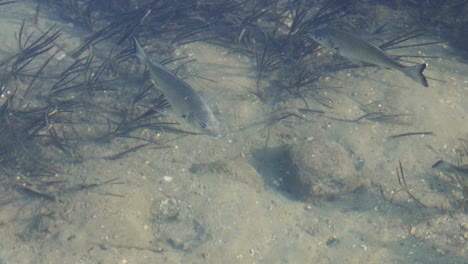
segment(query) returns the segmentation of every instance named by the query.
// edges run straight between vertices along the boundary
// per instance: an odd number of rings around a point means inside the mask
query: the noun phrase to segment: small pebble
[[[55,57],[58,61],[62,61],[66,56],[67,54],[65,52],[61,51],[57,53]]]
[[[163,179],[165,182],[170,182],[174,179],[170,176],[164,176]]]

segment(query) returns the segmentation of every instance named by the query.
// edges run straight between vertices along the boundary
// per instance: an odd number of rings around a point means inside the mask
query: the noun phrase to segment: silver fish
[[[336,29],[328,28],[313,29],[308,35],[315,41],[326,48],[337,51],[342,56],[347,58],[353,62],[360,64],[360,62],[365,62],[389,69],[396,69],[423,86],[428,88],[428,82],[423,74],[426,64],[419,64],[412,66],[405,66],[388,56],[383,50],[376,46],[350,33]]]
[[[217,120],[209,107],[200,96],[193,90],[191,86],[168,70],[168,69],[158,62],[154,61],[150,61],[148,57],[138,42],[135,37],[136,55],[142,64],[143,64],[148,68],[150,79],[162,93],[175,113],[183,118],[194,128],[198,131],[211,136],[220,137],[219,124]]]
[[[450,173],[456,176],[460,184],[461,184],[466,187],[463,188],[468,188],[468,165],[457,166],[445,161],[441,160],[437,161],[432,167],[440,171]]]

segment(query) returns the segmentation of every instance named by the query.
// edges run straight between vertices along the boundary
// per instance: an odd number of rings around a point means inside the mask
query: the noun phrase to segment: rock
[[[290,174],[285,179],[285,189],[302,200],[313,201],[319,199],[333,199],[362,187],[364,183],[361,178],[360,174],[356,170],[354,159],[341,145],[334,143],[324,143],[316,141],[312,141],[299,145],[294,145],[289,148],[289,155],[292,169]]]
[[[153,224],[154,225],[155,235],[159,243],[166,243],[174,249],[185,251],[190,251],[210,240],[211,236],[205,227],[206,226],[204,222],[198,220],[193,211],[191,206],[187,202],[172,198],[170,199],[166,199],[156,203],[155,206],[156,212]]]

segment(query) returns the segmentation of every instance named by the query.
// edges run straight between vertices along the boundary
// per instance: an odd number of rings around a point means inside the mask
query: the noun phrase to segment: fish
[[[357,64],[362,65],[362,62],[368,63],[388,69],[394,69],[401,72],[424,87],[428,87],[428,83],[426,77],[422,74],[427,65],[425,64],[419,64],[412,66],[405,66],[389,56],[379,47],[351,33],[337,29],[331,28],[317,28],[308,33],[309,37],[322,46],[328,49],[335,51],[342,56]]]
[[[175,114],[183,119],[197,131],[210,136],[216,137],[220,137],[219,123],[210,108],[200,95],[196,93],[192,87],[182,79],[178,77],[160,63],[156,61],[151,61],[135,37],[134,39],[136,50],[136,55],[141,63],[146,66],[149,72],[149,78],[162,93]]]
[[[441,160],[438,160],[433,166],[432,164],[432,168],[442,171],[454,174],[460,176],[460,177],[464,183],[464,184],[468,186],[468,165],[457,166],[445,161]]]

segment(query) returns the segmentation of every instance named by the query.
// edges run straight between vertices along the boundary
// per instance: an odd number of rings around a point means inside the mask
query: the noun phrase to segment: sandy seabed
[[[197,43],[179,47],[181,54],[190,54],[197,60],[190,65],[200,75],[217,83],[192,78],[187,81],[199,92],[223,91],[209,103],[221,124],[222,137],[187,136],[174,141],[170,148],[160,149],[145,148],[113,161],[98,159],[74,165],[67,165],[63,172],[70,181],[92,183],[117,179],[111,183],[71,195],[59,203],[46,205],[58,211],[60,217],[42,218],[35,229],[31,229],[27,217],[38,209],[21,202],[0,207],[0,243],[4,260],[0,256],[0,263],[467,263],[468,216],[462,210],[442,211],[451,207],[451,196],[433,187],[435,180],[444,178],[430,167],[440,158],[456,163],[459,138],[467,138],[468,124],[468,67],[449,46],[441,44],[404,51],[441,57],[426,60],[430,88],[423,88],[398,72],[371,68],[348,70],[322,78],[320,85],[343,88],[338,92],[327,92],[334,108],[327,110],[327,116],[339,119],[354,119],[364,115],[361,106],[374,102],[373,106],[386,112],[408,114],[399,122],[345,122],[307,114],[307,121],[299,120],[292,126],[280,122],[271,126],[264,123],[273,109],[251,94],[256,91],[254,59],[241,56],[207,44]],[[330,200],[303,201],[280,188],[288,175],[281,175],[274,170],[292,147],[309,145],[319,149],[313,154],[326,165],[332,158],[359,160],[359,168],[343,166],[340,173],[358,176],[361,187]],[[1,54],[15,51],[15,37],[23,18],[30,20],[35,10],[26,3],[2,7],[2,12],[9,11],[7,16],[2,16],[0,35],[3,42]],[[411,190],[428,208],[421,208],[402,191],[395,174],[399,159],[403,163],[407,183]],[[72,47],[80,42],[76,27],[69,23],[63,25],[63,35],[60,40]],[[39,16],[39,24],[27,23],[30,28],[45,29],[58,21]],[[434,135],[390,139],[391,135],[430,130]],[[284,103],[284,108],[304,107],[302,100],[292,98]],[[342,157],[336,157],[329,149],[342,149]],[[270,150],[269,158],[262,158]],[[387,198],[381,195],[380,186]]]

